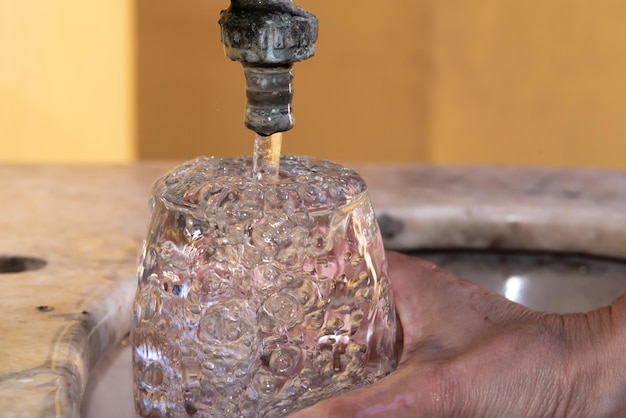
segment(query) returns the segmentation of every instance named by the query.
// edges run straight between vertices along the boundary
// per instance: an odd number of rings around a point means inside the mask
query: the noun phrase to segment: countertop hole
[[[38,270],[42,268],[47,264],[45,260],[38,258],[33,257],[15,256],[4,256],[0,255],[0,274],[16,273],[28,271]]]

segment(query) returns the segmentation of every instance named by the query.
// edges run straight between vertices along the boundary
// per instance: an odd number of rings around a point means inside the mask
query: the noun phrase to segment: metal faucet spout
[[[229,8],[221,12],[219,21],[221,28],[221,35],[226,55],[231,59],[242,63],[247,84],[246,89],[247,101],[244,122],[246,127],[262,135],[269,135],[291,129],[294,124],[292,105],[293,63],[309,58],[314,54],[318,30],[318,22],[315,16],[297,6],[293,0],[232,0]]]

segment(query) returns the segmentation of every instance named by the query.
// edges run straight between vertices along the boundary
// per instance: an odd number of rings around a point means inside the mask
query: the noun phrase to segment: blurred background
[[[315,58],[295,65],[295,101],[296,127],[284,136],[283,152],[312,155],[345,162],[421,162],[430,163],[539,165],[626,168],[626,1],[557,0],[553,1],[467,0],[444,2],[433,0],[337,1],[303,0],[296,2],[320,18],[320,35]],[[199,155],[231,156],[252,153],[253,135],[243,127],[244,81],[240,64],[229,61],[223,54],[217,21],[220,11],[230,4],[225,0],[21,0],[0,0],[0,162],[117,163],[156,159],[187,159]]]

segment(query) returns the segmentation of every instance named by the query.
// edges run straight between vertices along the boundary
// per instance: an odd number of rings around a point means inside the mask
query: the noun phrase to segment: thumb
[[[322,401],[312,406],[296,412],[288,416],[288,418],[319,418],[323,417],[334,418],[414,418],[420,416],[441,416],[439,390],[436,375],[439,374],[436,369],[421,365],[420,372],[416,374],[416,368],[408,364],[404,364],[402,368],[383,379],[369,386],[363,387]],[[430,375],[433,379],[428,379],[426,375]],[[422,384],[428,382],[426,386]]]

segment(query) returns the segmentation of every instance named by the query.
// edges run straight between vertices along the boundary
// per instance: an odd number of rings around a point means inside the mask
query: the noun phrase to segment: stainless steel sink
[[[449,271],[501,294],[511,300],[536,310],[559,313],[584,312],[609,304],[626,291],[626,262],[621,260],[579,255],[552,253],[501,251],[461,250],[433,251],[415,251],[410,253],[428,260]]]
[[[626,262],[619,260],[568,254],[475,250],[423,250],[410,253],[428,260],[458,275],[495,291],[514,301],[538,310],[562,313],[587,311],[609,304],[626,290]],[[84,418],[127,417],[134,416],[132,396],[132,370],[130,346],[123,340],[115,349],[111,350],[93,371],[83,400],[82,413]]]

